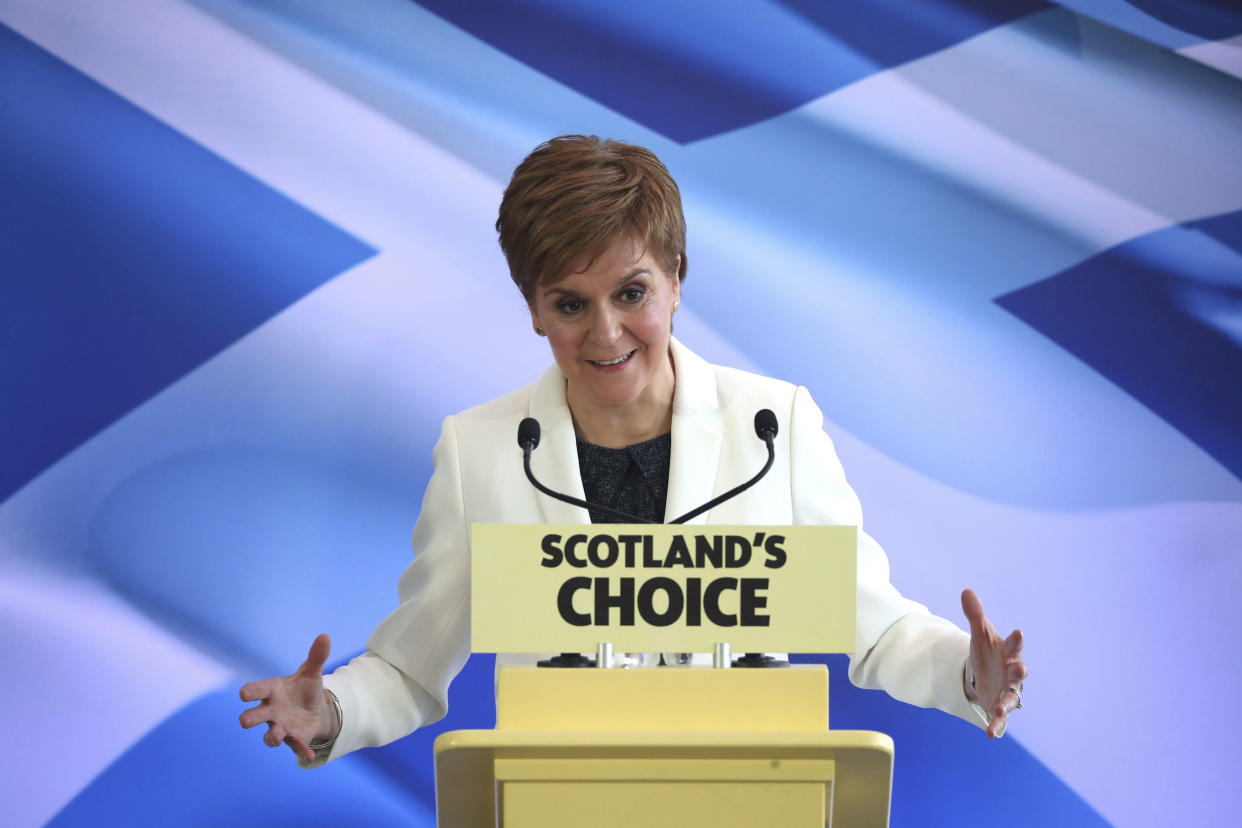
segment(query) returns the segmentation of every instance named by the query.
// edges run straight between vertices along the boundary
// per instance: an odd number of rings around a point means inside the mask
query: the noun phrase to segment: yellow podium
[[[498,677],[496,730],[450,732],[438,737],[435,747],[438,824],[445,827],[502,826],[509,828],[676,826],[845,826],[863,828],[888,825],[893,746],[888,735],[865,731],[828,730],[828,675],[823,665],[782,669],[714,669],[710,668],[578,669],[503,668]]]
[[[828,671],[822,666],[758,669],[716,667],[604,668],[504,668],[498,672],[496,729],[444,733],[435,744],[438,822],[445,828],[509,828],[711,826],[883,828],[888,822],[893,756],[892,739],[877,732],[828,730]],[[596,650],[607,663],[612,649],[624,652],[714,652],[723,666],[728,652],[848,652],[855,646],[857,529],[837,526],[476,525],[472,527],[472,650],[508,653]]]

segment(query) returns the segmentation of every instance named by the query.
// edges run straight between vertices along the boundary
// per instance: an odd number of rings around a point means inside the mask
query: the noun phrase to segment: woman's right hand
[[[323,742],[335,735],[340,727],[334,704],[326,703],[321,672],[330,652],[331,643],[328,635],[320,634],[311,645],[307,658],[294,674],[247,683],[240,690],[240,698],[245,702],[260,701],[259,705],[246,710],[239,717],[240,725],[246,729],[265,722],[270,726],[263,740],[270,748],[285,742],[300,757],[309,762],[314,761],[315,753],[309,746],[312,742]]]

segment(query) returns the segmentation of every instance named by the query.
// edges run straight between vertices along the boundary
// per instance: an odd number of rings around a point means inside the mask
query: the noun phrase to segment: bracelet
[[[980,704],[976,694],[976,698],[973,700],[967,699],[968,704],[981,723],[985,729],[990,723],[991,717],[988,711]],[[972,661],[968,655],[963,668],[963,682],[965,686],[969,686],[971,692],[976,693],[976,687]]]
[[[343,714],[342,707],[336,694],[328,688],[324,688],[324,691],[334,705],[338,719],[338,726],[335,733],[328,740],[318,743],[312,742],[308,744],[308,748],[317,753],[331,747],[335,742],[340,734],[343,724]]]
[[[977,695],[975,700],[968,700],[969,705],[975,713],[985,728],[990,724],[992,717],[989,711],[979,704],[972,661],[968,655],[963,670],[963,677],[964,685],[969,685],[971,691]],[[1015,709],[1021,709],[1021,692],[1023,688],[1023,682],[1019,682],[1018,687],[1008,686],[1001,695],[1012,692],[1018,699],[1018,703]],[[1003,725],[1001,731],[997,734],[998,738],[1004,734],[1005,730]]]

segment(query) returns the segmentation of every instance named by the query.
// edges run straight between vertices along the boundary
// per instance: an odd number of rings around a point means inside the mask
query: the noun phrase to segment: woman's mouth
[[[624,363],[630,359],[635,352],[631,351],[614,359],[608,360],[586,360],[592,364],[601,367],[613,367]]]

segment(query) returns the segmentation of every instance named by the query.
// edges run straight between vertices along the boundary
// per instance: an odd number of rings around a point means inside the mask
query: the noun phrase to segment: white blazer
[[[516,435],[519,422],[528,415],[540,421],[543,436],[531,459],[535,475],[552,489],[583,498],[573,424],[566,401],[564,375],[555,364],[534,384],[446,419],[433,454],[435,466],[413,536],[414,559],[399,581],[400,606],[371,634],[367,652],[324,679],[343,705],[343,727],[329,755],[333,758],[361,747],[386,744],[444,715],[448,686],[470,653],[470,526],[475,523],[590,523],[588,512],[538,493],[526,480]],[[754,434],[753,415],[761,408],[773,409],[779,425],[774,466],[754,488],[694,519],[691,524],[802,524],[859,526],[857,639],[849,676],[859,686],[884,690],[897,699],[925,707],[936,707],[978,724],[963,693],[961,677],[970,639],[959,628],[904,597],[890,584],[887,558],[877,543],[861,531],[861,510],[828,437],[822,430],[823,416],[805,388],[733,369],[711,365],[673,339],[671,349],[676,374],[666,520],[680,516],[753,475],[766,459],[766,447]]]

